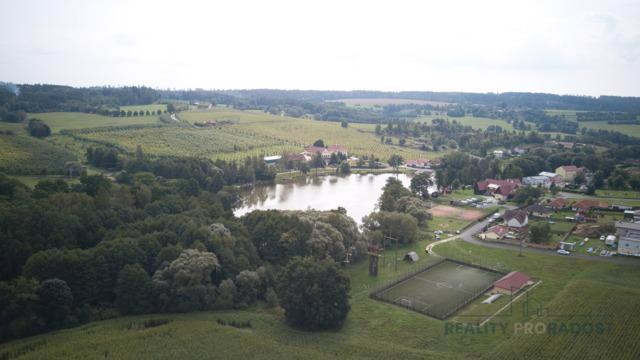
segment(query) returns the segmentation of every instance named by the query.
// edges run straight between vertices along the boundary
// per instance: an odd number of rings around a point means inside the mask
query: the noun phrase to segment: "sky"
[[[521,91],[595,96],[602,95],[640,96],[640,0],[528,1],[455,0],[437,1],[261,0],[193,1],[128,1],[0,0],[0,82],[62,84],[75,86],[142,85],[160,88],[246,89],[256,88],[343,90],[506,92]]]

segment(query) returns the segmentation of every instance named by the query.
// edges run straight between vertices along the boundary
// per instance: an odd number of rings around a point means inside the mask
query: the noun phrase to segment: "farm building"
[[[501,239],[507,234],[509,230],[507,226],[501,225],[497,225],[490,227],[487,231],[480,235],[483,239],[492,240],[497,240]]]
[[[495,282],[494,285],[493,291],[497,293],[509,294],[511,295],[516,293],[523,288],[529,283],[530,279],[527,275],[521,272],[512,271]]]
[[[503,218],[507,227],[519,229],[525,227],[528,223],[528,215],[526,211],[520,210],[508,210],[503,214]]]
[[[640,223],[624,222],[619,221],[615,223],[618,239],[618,246],[617,250],[619,254],[623,255],[640,256]]]
[[[507,199],[513,196],[516,189],[522,185],[521,181],[518,179],[508,179],[502,180],[490,179],[486,179],[486,180],[478,182],[474,185],[474,193],[482,195],[492,195],[497,198],[502,200]]]

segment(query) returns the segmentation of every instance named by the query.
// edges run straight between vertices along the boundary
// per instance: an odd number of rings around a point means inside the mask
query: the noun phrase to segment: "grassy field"
[[[395,104],[399,105],[408,104],[414,104],[423,105],[427,104],[434,105],[447,105],[448,103],[444,102],[423,100],[405,99],[383,98],[352,98],[348,99],[341,99],[329,101],[330,102],[343,102],[346,106],[359,107],[370,107],[390,105]]]
[[[118,117],[113,117],[94,114],[71,112],[54,112],[52,113],[39,113],[29,114],[29,118],[34,118],[41,119],[51,127],[53,133],[57,133],[61,130],[68,129],[82,129],[109,126],[123,126],[137,124],[149,124],[158,123],[158,116]]]
[[[374,154],[385,161],[391,154],[398,154],[407,159],[441,157],[444,153],[423,152],[413,148],[381,144],[378,137],[374,134],[374,125],[366,124],[352,124],[347,128],[342,128],[339,123],[319,121],[278,116],[256,111],[242,111],[217,107],[209,111],[188,111],[179,114],[180,119],[191,123],[212,120],[229,120],[228,124],[204,129],[170,127],[147,129],[95,131],[81,136],[94,140],[111,142],[133,151],[139,143],[145,152],[158,155],[168,155],[199,156],[215,159],[240,160],[248,156],[270,155],[302,151],[303,146],[313,143],[316,139],[323,139],[326,144],[342,144],[348,148],[350,155],[360,156]]]
[[[469,116],[463,117],[448,117],[447,119],[451,122],[455,121],[464,125],[470,126],[475,129],[485,129],[491,125],[496,125],[501,127],[502,129],[511,131],[514,130],[511,124],[509,124],[505,121],[497,119],[484,118]],[[428,116],[420,116],[413,121],[424,122],[431,124],[433,119],[438,118],[443,118],[443,116],[437,115],[432,115]]]
[[[25,135],[0,135],[0,172],[5,172],[9,174],[34,175],[41,175],[53,173],[62,173],[63,167],[67,161],[77,161],[77,156],[70,152],[53,145],[50,142]]]
[[[281,311],[256,306],[244,311],[226,311],[129,317],[93,323],[74,329],[65,330],[0,345],[0,355],[22,353],[24,359],[54,358],[159,359],[219,357],[234,359],[259,358],[265,359],[286,358],[324,359],[329,358],[367,358],[386,359],[401,356],[406,359],[598,359],[602,358],[635,359],[640,350],[635,334],[640,330],[640,320],[633,316],[640,308],[640,268],[565,257],[531,254],[519,257],[516,251],[485,248],[454,240],[435,249],[440,254],[481,264],[523,271],[542,283],[530,292],[530,297],[550,311],[546,314],[525,313],[522,299],[514,303],[513,310],[499,314],[493,321],[507,324],[506,332],[467,334],[447,333],[445,326],[455,320],[467,325],[483,320],[501,304],[482,307],[479,299],[450,321],[442,321],[368,298],[369,292],[375,286],[435,260],[424,254],[424,242],[403,247],[398,251],[399,256],[412,249],[421,255],[416,265],[399,260],[397,273],[393,269],[393,258],[389,257],[381,263],[379,278],[368,277],[366,261],[346,268],[352,282],[351,299],[352,309],[343,327],[337,331],[309,332],[295,330],[285,325]],[[523,321],[551,323],[569,320],[585,322],[600,322],[604,313],[605,320],[613,324],[610,333],[577,335],[555,334],[523,335],[514,332],[514,324]],[[252,328],[240,329],[218,324],[217,319],[251,321]],[[169,319],[168,324],[147,329],[131,326],[147,319]]]
[[[149,104],[147,105],[141,105],[121,106],[120,109],[122,111],[141,111],[145,111],[143,112],[149,111],[153,111],[154,112],[158,110],[164,111],[168,109],[166,104]]]
[[[609,124],[605,121],[588,121],[584,122],[580,122],[580,128],[589,128],[599,130],[611,130],[620,132],[624,134],[636,137],[640,137],[640,125],[626,124]]]

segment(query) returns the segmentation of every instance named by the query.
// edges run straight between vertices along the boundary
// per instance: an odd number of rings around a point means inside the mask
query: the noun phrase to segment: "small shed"
[[[494,283],[494,292],[497,293],[510,294],[514,294],[524,287],[529,283],[529,278],[526,274],[517,271],[513,271],[506,275],[501,278]]]
[[[562,242],[562,241],[559,243],[560,249],[568,251],[573,251],[575,250],[576,242]]]
[[[416,262],[419,260],[419,256],[418,255],[415,251],[412,251],[405,254],[404,259],[406,261],[412,262]]]

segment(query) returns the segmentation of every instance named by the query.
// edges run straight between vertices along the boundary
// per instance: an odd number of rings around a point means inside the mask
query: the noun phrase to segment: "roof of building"
[[[549,177],[545,176],[537,175],[535,176],[531,176],[525,177],[523,178],[523,182],[530,181],[541,181],[545,182],[550,181]]]
[[[532,212],[537,213],[551,213],[552,211],[553,210],[549,208],[538,204],[535,204],[531,205],[526,208],[526,211],[532,213]]]
[[[507,210],[503,215],[505,222],[507,222],[513,219],[515,219],[520,223],[524,223],[525,221],[528,217],[527,212],[520,210]]]
[[[589,210],[592,208],[606,208],[610,205],[605,201],[592,199],[583,199],[573,204],[573,207],[580,210]]]
[[[517,271],[513,271],[498,280],[494,283],[494,287],[505,289],[510,291],[514,289],[520,289],[529,281],[529,277],[525,274]]]
[[[628,222],[620,221],[616,221],[615,224],[616,228],[622,228],[630,230],[635,230],[640,231],[640,223],[634,222]]]
[[[306,146],[305,148],[304,146],[304,151],[307,152],[315,154],[316,153],[322,153],[326,151],[327,149],[323,147],[311,146]]]
[[[564,171],[569,172],[576,172],[578,169],[578,167],[574,165],[564,165],[559,167],[560,169],[561,167]]]
[[[328,151],[333,152],[347,153],[347,149],[345,146],[338,144],[332,144],[334,145],[329,145],[327,149]]]
[[[266,161],[276,161],[281,159],[281,156],[279,155],[274,155],[272,156],[266,156],[263,158],[265,162]]]
[[[539,173],[538,176],[543,176],[547,177],[552,178],[558,177],[558,174],[551,172],[550,172],[543,171]]]
[[[501,225],[495,225],[487,229],[486,233],[492,232],[496,234],[500,237],[504,236],[509,230],[507,226]]]
[[[305,154],[288,154],[287,156],[287,160],[290,161],[305,161],[306,159],[307,158],[303,155]]]
[[[502,180],[492,179],[486,179],[483,181],[477,182],[476,186],[480,191],[484,191],[490,188],[498,188],[497,193],[504,195],[508,195],[520,186],[523,185],[519,179],[506,179]],[[493,185],[491,187],[488,185]]]
[[[552,208],[563,208],[567,204],[567,200],[563,198],[555,198],[557,199],[553,199],[549,204]]]

